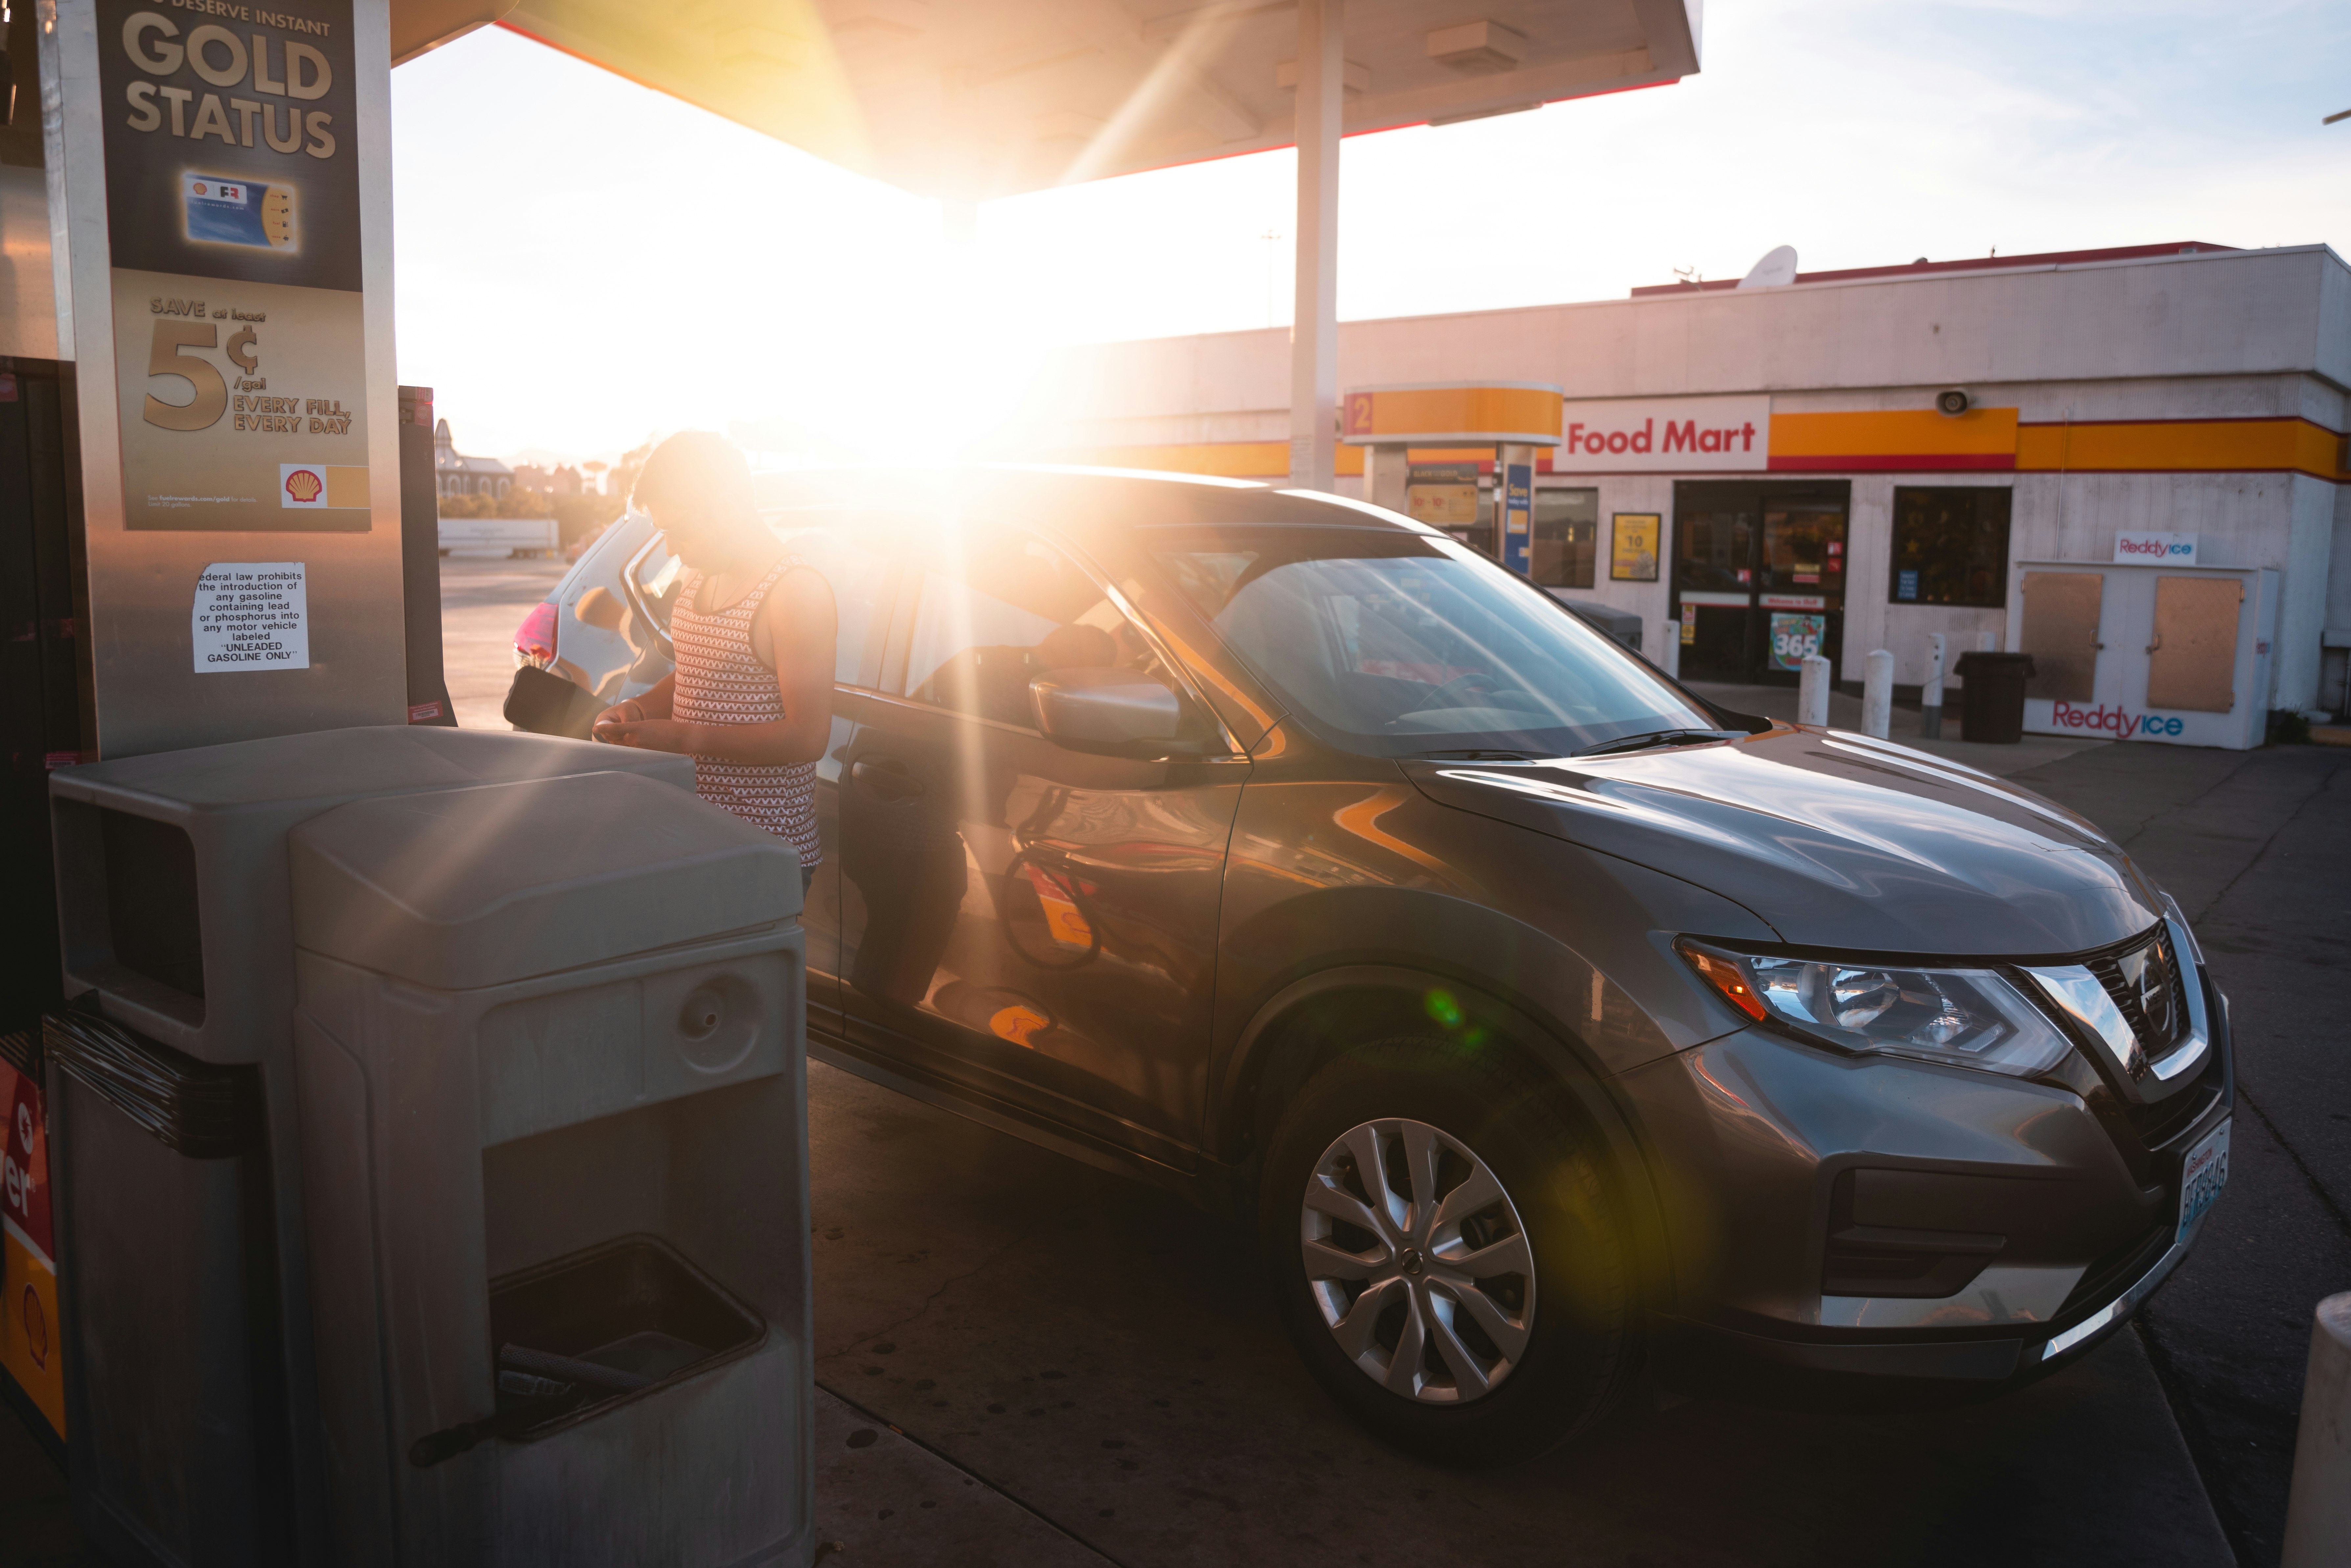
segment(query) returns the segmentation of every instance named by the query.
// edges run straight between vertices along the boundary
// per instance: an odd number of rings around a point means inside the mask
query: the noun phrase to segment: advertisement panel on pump
[[[51,93],[43,109],[53,220],[60,354],[74,360],[81,605],[87,618],[85,761],[258,737],[402,720],[407,692],[391,286],[389,12],[344,0],[63,0],[43,44]]]
[[[286,0],[285,9],[222,5],[193,11],[126,0],[98,0],[99,63],[126,529],[182,531],[360,532],[370,527],[355,60],[350,0]]]

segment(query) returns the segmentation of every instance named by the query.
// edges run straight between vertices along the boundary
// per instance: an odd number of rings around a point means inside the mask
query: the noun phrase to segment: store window
[[[1531,581],[1545,587],[1592,588],[1595,582],[1598,507],[1596,488],[1538,488],[1535,493],[1530,564]]]
[[[2005,608],[2011,494],[2006,487],[1900,487],[1895,491],[1890,596],[1892,603],[1993,608]]]

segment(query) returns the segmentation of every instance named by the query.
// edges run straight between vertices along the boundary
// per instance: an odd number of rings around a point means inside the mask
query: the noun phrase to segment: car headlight
[[[1747,1017],[1810,1041],[1851,1053],[1892,1055],[2019,1076],[2043,1073],[2063,1060],[2071,1045],[2056,1025],[2001,973],[1981,969],[1899,967],[1877,964],[1751,955],[1681,938],[1675,946],[1708,983]]]

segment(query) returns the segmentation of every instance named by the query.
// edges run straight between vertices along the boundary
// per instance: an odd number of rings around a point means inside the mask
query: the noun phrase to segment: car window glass
[[[1237,528],[1165,530],[1152,550],[1179,589],[1238,656],[1314,726],[1350,748],[1389,757],[1491,748],[1554,756],[1625,736],[1676,727],[1710,728],[1713,721],[1648,669],[1529,586],[1454,542],[1384,529]]]
[[[682,562],[667,549],[665,536],[655,532],[648,544],[626,567],[633,597],[665,629],[668,625],[677,592],[685,572]]]
[[[887,557],[860,540],[881,534],[876,519],[860,515],[833,515],[812,519],[807,515],[780,514],[768,518],[788,549],[825,576],[833,591],[838,624],[835,683],[866,689],[879,686],[891,574]]]
[[[1008,534],[966,539],[935,555],[923,572],[909,647],[904,694],[918,701],[1023,727],[1035,727],[1028,685],[1040,674],[1061,668],[1119,666],[1157,674],[1159,664],[1150,645],[1088,576],[1058,549],[1033,536]]]

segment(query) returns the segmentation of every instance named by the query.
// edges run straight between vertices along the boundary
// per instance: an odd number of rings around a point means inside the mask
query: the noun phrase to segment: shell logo
[[[324,481],[316,471],[306,468],[298,468],[288,475],[284,483],[288,497],[298,503],[308,504],[317,501],[324,491]]]

